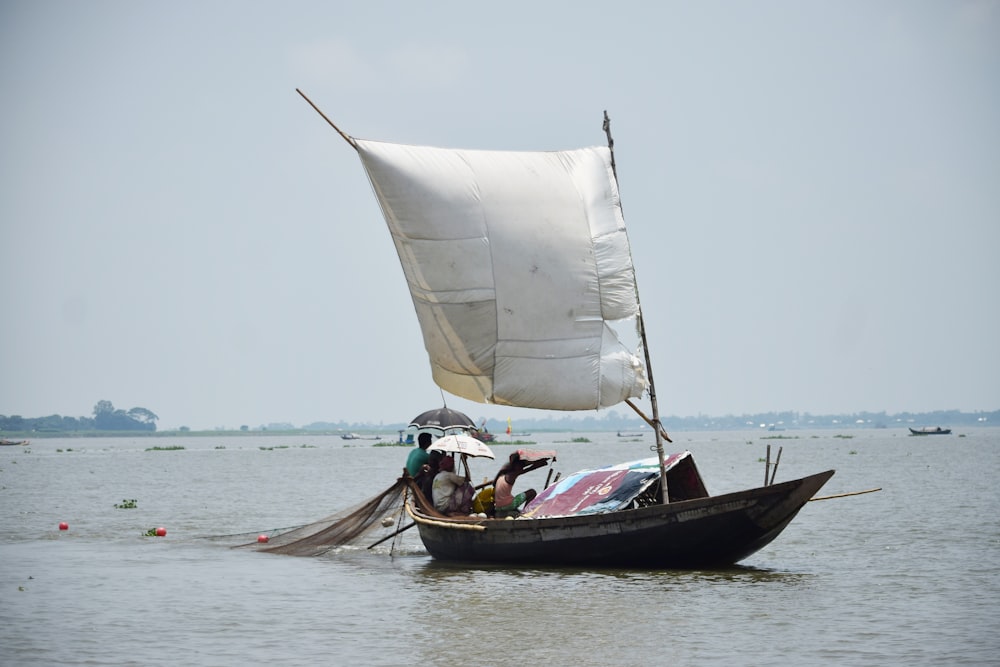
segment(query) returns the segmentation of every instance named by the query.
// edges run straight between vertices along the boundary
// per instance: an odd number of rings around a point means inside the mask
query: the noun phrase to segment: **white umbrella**
[[[438,439],[429,448],[430,451],[436,450],[448,453],[455,453],[462,454],[473,457],[483,457],[494,459],[495,457],[489,447],[476,438],[463,434],[451,434]]]

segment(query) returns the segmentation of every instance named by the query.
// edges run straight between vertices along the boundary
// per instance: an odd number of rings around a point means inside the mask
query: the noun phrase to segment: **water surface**
[[[910,437],[901,429],[781,432],[781,440],[759,431],[674,433],[675,449],[690,449],[712,494],[760,485],[766,446],[782,450],[778,481],[831,468],[838,470],[821,495],[883,487],[878,493],[810,503],[776,541],[735,568],[711,571],[645,571],[566,568],[461,567],[432,560],[423,550],[415,529],[372,550],[363,548],[312,558],[280,556],[228,548],[261,532],[308,523],[349,507],[389,486],[402,468],[408,450],[330,436],[231,436],[179,438],[38,439],[27,448],[0,447],[0,663],[14,665],[243,665],[247,663],[392,665],[507,664],[496,651],[502,642],[516,641],[518,664],[625,665],[656,664],[987,665],[1000,663],[1000,501],[995,487],[1000,467],[1000,429],[958,429],[953,436]],[[535,434],[536,447],[559,451],[556,469],[564,472],[649,456],[649,442],[607,434]],[[491,477],[498,464],[475,462],[473,474]],[[164,538],[143,536],[158,525],[169,530]],[[542,470],[518,482],[544,483]],[[501,460],[512,447],[494,446]],[[135,498],[135,509],[114,508]]]

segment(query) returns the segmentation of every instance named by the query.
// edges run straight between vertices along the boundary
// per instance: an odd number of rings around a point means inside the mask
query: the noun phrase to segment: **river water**
[[[461,567],[431,560],[413,530],[372,550],[362,548],[309,559],[228,548],[272,529],[301,525],[349,507],[391,485],[403,465],[408,449],[330,436],[230,436],[35,440],[27,447],[0,448],[0,665],[238,665],[275,662],[288,665],[649,665],[998,665],[1000,652],[1000,428],[966,428],[950,436],[909,437],[903,429],[820,431],[675,432],[673,450],[691,449],[711,494],[762,484],[766,446],[782,451],[777,481],[832,468],[837,470],[821,496],[882,487],[880,492],[810,503],[775,542],[737,567],[710,571],[659,571],[561,568]],[[559,451],[555,469],[563,473],[648,456],[651,437],[624,439],[610,433],[535,433],[533,447]],[[480,459],[473,462],[474,477],[492,476],[498,464]],[[519,480],[518,488],[545,483],[541,470]],[[507,458],[511,445],[495,445],[498,461]],[[168,529],[165,538],[143,535],[159,525]]]

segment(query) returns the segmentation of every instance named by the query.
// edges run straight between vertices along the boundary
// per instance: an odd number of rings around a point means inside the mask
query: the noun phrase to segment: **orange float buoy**
[[[167,532],[165,527],[158,527],[155,531],[155,535],[159,537],[167,536],[166,535]]]
[[[258,536],[257,541],[259,543],[266,543],[269,541],[269,537],[263,534]]]
[[[60,522],[58,528],[63,531],[68,530],[68,523],[64,522]]]

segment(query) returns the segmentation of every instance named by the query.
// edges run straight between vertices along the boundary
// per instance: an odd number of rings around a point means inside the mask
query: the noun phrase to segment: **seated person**
[[[409,475],[414,478],[418,478],[422,471],[423,466],[428,462],[429,455],[427,450],[432,443],[432,437],[430,433],[425,432],[419,434],[418,441],[418,446],[410,451],[406,463],[406,469]]]
[[[439,471],[439,464],[444,455],[442,451],[436,450],[432,450],[428,458],[416,480],[425,498],[432,503],[433,495],[433,482],[435,477]]]
[[[439,472],[434,476],[432,494],[434,507],[440,512],[449,516],[468,516],[471,511],[474,490],[469,480],[454,473],[454,458],[449,455],[441,458],[439,465]]]
[[[512,488],[518,476],[545,465],[547,461],[541,460],[526,464],[520,458],[516,452],[511,454],[510,461],[501,468],[494,482],[494,496],[495,512],[497,517],[516,516],[519,512],[519,508],[533,500],[537,494],[533,488],[513,496]]]
[[[474,498],[472,506],[472,511],[478,515],[483,515],[487,517],[491,517],[495,515],[494,504],[494,487],[488,485],[481,488]]]

